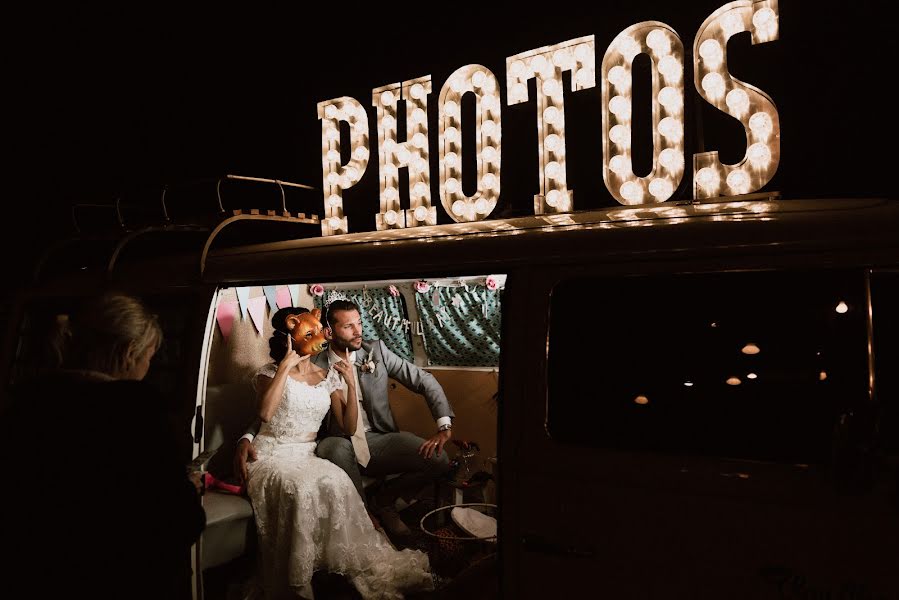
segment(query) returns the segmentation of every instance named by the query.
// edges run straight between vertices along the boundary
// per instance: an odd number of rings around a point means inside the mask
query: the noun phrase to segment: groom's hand
[[[247,468],[247,461],[254,462],[257,458],[257,453],[255,448],[247,438],[242,438],[238,444],[234,459],[234,463],[233,468],[241,486],[245,485],[248,477]]]
[[[452,429],[447,429],[436,434],[422,444],[419,449],[419,454],[428,460],[433,456],[440,456],[444,446],[452,437]]]

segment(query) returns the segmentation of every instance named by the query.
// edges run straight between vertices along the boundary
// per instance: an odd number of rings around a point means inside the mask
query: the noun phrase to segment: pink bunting
[[[286,286],[278,286],[276,296],[276,301],[278,308],[285,308],[294,306],[291,296],[289,288]]]
[[[234,321],[237,315],[238,303],[235,301],[221,301],[216,312],[216,319],[220,329],[223,339],[227,341],[232,331]]]
[[[262,334],[265,315],[266,298],[263,296],[252,298],[248,300],[248,312],[257,331]]]

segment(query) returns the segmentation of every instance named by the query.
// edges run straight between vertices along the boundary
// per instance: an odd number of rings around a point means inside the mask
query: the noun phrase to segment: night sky
[[[689,53],[699,25],[724,1],[668,2],[637,0],[625,3],[594,3],[586,12],[581,3],[553,2],[537,13],[508,8],[485,11],[476,4],[447,3],[443,17],[426,19],[403,13],[409,4],[385,3],[381,12],[359,11],[353,3],[334,3],[331,12],[212,10],[205,14],[152,10],[49,9],[8,18],[6,97],[13,105],[5,111],[14,186],[6,190],[6,230],[27,231],[35,247],[72,231],[68,216],[73,203],[111,204],[119,197],[124,205],[155,211],[164,185],[169,185],[169,202],[217,208],[213,181],[227,173],[279,179],[321,187],[320,132],[316,102],[348,94],[370,107],[373,87],[431,74],[434,87],[429,103],[435,112],[438,91],[452,71],[471,62],[491,68],[504,88],[506,56],[590,34],[596,35],[597,63],[617,32],[639,21],[658,20],[676,29]],[[781,0],[780,40],[753,47],[744,33],[729,44],[729,68],[733,75],[766,91],[778,107],[781,121],[782,158],[777,175],[764,189],[782,191],[784,198],[894,195],[895,94],[888,92],[899,56],[892,16],[881,13],[889,3]],[[616,205],[603,183],[599,84],[593,89],[566,94],[569,187],[574,190],[576,210]],[[503,108],[502,193],[496,215],[526,212],[538,187],[534,102]],[[719,148],[724,162],[737,162],[744,152],[742,131],[737,122],[696,100],[689,61],[686,67],[686,153]],[[344,195],[351,231],[373,229],[378,205],[375,155],[359,185]],[[225,204],[246,209],[248,189],[263,203],[281,204],[276,186],[230,186],[223,190]],[[293,211],[322,212],[322,193],[288,191],[287,205]],[[435,163],[436,115],[431,114],[432,183]],[[691,186],[688,172],[674,199],[687,197]],[[440,223],[450,222],[434,193]],[[22,263],[10,260],[8,268],[16,273]],[[444,8],[431,3],[429,13]],[[700,118],[705,139],[698,136]]]

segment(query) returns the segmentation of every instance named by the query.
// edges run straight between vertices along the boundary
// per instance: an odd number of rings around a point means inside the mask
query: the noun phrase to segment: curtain
[[[453,366],[481,366],[496,367],[499,363],[500,341],[501,293],[499,289],[491,291],[483,285],[469,285],[431,288],[426,292],[417,292],[415,296],[416,304],[420,317],[424,345],[430,365]]]

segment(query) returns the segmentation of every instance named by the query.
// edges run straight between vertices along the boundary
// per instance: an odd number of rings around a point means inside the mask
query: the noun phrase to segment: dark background
[[[700,23],[724,1],[667,2],[636,0],[626,3],[551,2],[541,9],[524,9],[523,5],[486,9],[478,4],[428,4],[429,19],[410,12],[409,4],[382,4],[379,10],[346,2],[311,11],[211,9],[202,15],[153,6],[116,9],[48,8],[7,19],[6,123],[12,160],[3,218],[7,281],[21,281],[29,271],[31,258],[50,241],[72,233],[72,205],[123,203],[126,216],[161,219],[161,191],[167,185],[167,204],[217,211],[214,181],[228,173],[298,182],[321,188],[320,129],[316,102],[348,94],[370,107],[372,88],[431,73],[434,89],[430,97],[431,149],[436,145],[436,102],[440,88],[453,70],[470,63],[484,64],[498,76],[505,105],[505,57],[594,33],[598,60],[619,31],[644,19],[666,22],[679,33],[689,54]],[[780,112],[782,155],[778,173],[764,190],[780,190],[785,198],[853,196],[894,196],[895,95],[891,92],[898,54],[891,3],[781,0],[780,40],[753,47],[745,33],[729,43],[729,69],[734,76],[769,93]],[[578,210],[616,205],[601,180],[600,86],[566,95],[568,180]],[[534,101],[503,109],[502,196],[493,216],[531,213],[538,182]],[[689,155],[701,149],[719,149],[723,162],[737,162],[745,151],[741,125],[696,99],[689,56],[686,63],[686,141],[689,169],[674,199],[690,196]],[[344,196],[351,231],[371,230],[378,207],[377,160],[374,153],[362,181]],[[226,207],[281,206],[278,186],[227,183],[222,190]],[[287,189],[288,210],[323,213],[321,193]],[[635,128],[649,110],[636,83]],[[432,200],[442,223],[451,222],[440,205],[433,176]],[[12,233],[25,236],[25,244],[13,241]]]

